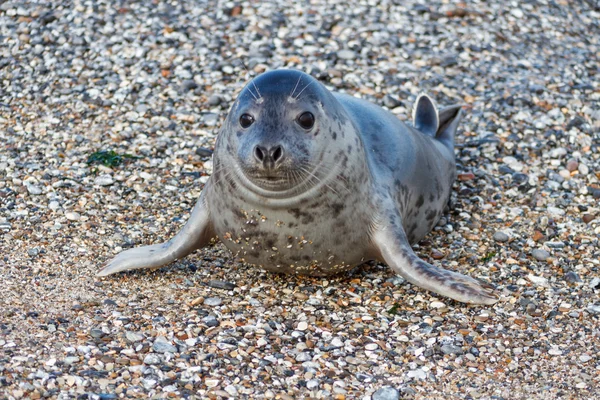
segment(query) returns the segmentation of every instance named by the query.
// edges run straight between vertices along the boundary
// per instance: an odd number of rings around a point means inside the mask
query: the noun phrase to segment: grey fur
[[[179,234],[164,245],[149,246],[125,251],[109,262],[98,274],[103,276],[127,269],[160,267],[208,244],[212,235],[217,237],[238,257],[249,263],[274,272],[326,275],[348,270],[368,260],[376,259],[385,262],[395,271],[414,284],[463,302],[492,305],[497,299],[491,286],[460,274],[438,268],[419,259],[409,246],[424,237],[436,224],[448,199],[455,176],[453,140],[462,113],[459,106],[445,108],[438,114],[429,97],[420,96],[415,109],[415,121],[428,132],[422,132],[401,122],[392,114],[371,103],[345,95],[331,93],[319,82],[300,71],[278,70],[263,74],[247,85],[234,104],[218,137],[213,158],[214,170],[190,219]],[[296,118],[306,111],[316,116],[312,129],[303,129]],[[247,128],[242,128],[239,121],[242,114],[251,114],[255,122]],[[278,157],[271,157],[278,145],[282,147]]]

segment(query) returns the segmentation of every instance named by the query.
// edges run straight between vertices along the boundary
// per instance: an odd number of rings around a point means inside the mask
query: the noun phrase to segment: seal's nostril
[[[283,149],[281,145],[278,145],[271,150],[272,157],[274,162],[276,162],[282,158],[283,154]]]
[[[265,153],[266,153],[265,149],[260,147],[261,146],[256,146],[254,152],[254,154],[257,160],[261,162],[263,162],[263,161],[265,157]]]

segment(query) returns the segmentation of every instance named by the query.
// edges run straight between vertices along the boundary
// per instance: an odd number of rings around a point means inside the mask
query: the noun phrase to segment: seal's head
[[[276,70],[259,75],[245,87],[232,107],[220,135],[214,157],[231,170],[232,179],[251,192],[266,197],[292,196],[296,193],[326,183],[326,177],[323,171],[333,171],[337,167],[332,159],[341,147],[335,140],[343,126],[343,109],[330,92],[314,78],[302,72],[293,70]]]

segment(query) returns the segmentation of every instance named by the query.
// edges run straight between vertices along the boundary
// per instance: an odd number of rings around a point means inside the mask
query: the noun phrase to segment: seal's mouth
[[[299,184],[299,178],[301,175],[296,171],[269,171],[251,169],[247,170],[242,170],[244,176],[253,184],[262,189],[275,192],[281,192],[289,190],[293,188]]]

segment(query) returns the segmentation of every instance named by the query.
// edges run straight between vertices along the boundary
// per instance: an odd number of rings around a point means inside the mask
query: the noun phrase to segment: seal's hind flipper
[[[141,269],[155,269],[166,265],[189,254],[193,251],[209,244],[213,236],[213,231],[209,216],[209,211],[204,201],[204,196],[201,195],[195,206],[193,211],[188,221],[177,235],[165,243],[130,249],[120,253],[106,264],[97,274],[97,276],[105,276],[126,270]]]
[[[492,304],[498,301],[498,297],[495,293],[493,286],[489,284],[458,273],[436,267],[418,258],[410,246],[403,230],[399,215],[391,216],[396,221],[387,221],[377,225],[372,235],[372,240],[383,262],[390,266],[393,270],[415,285],[465,303],[476,304]]]
[[[452,148],[454,144],[454,137],[459,123],[462,117],[462,105],[454,105],[452,106],[446,107],[440,110],[439,115],[439,125],[435,137],[439,140],[447,144]]]
[[[435,136],[439,126],[439,118],[437,109],[433,100],[427,94],[422,94],[418,96],[413,109],[413,124],[415,128],[425,134],[433,137]]]

